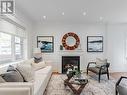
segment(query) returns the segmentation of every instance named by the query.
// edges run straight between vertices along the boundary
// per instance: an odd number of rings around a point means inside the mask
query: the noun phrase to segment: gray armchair
[[[103,74],[107,74],[108,80],[109,78],[109,70],[108,69],[110,65],[110,63],[107,63],[98,67],[96,64],[96,62],[89,62],[87,66],[87,75],[89,70],[90,71],[98,75],[99,75],[98,80],[100,82],[101,75]],[[95,66],[91,66],[91,64],[95,64]]]
[[[116,89],[115,88],[116,92],[116,95],[127,95],[127,88],[121,85],[120,84],[122,80],[123,79],[127,79],[127,77],[121,76],[121,77],[117,82],[115,87]]]

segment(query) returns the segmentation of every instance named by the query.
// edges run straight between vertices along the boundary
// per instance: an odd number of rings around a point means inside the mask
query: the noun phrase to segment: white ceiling
[[[38,23],[42,22],[64,23],[62,22],[69,23],[94,23],[98,22],[111,23],[127,23],[127,0],[15,0],[16,2],[16,8],[17,8],[22,11],[25,15],[33,19],[33,21]],[[44,21],[43,16],[47,16],[47,17]],[[101,21],[100,22],[100,17],[103,17],[103,20]],[[84,17],[83,13],[85,10],[86,14]],[[62,15],[62,13],[63,11],[65,15]]]

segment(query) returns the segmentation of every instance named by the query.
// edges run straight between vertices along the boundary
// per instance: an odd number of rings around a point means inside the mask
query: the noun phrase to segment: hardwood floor
[[[127,76],[127,72],[113,72],[115,73],[110,73],[110,75],[114,78],[118,79],[122,76]]]
[[[110,76],[116,79],[118,79],[122,76],[127,76],[127,72],[112,72],[114,73],[110,73]],[[95,73],[89,72],[89,75],[93,75]]]

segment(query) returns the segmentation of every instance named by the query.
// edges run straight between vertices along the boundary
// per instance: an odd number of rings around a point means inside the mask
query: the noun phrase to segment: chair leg
[[[107,72],[107,75],[109,81],[109,72]]]
[[[115,94],[118,95],[118,92],[117,89]]]
[[[98,77],[99,84],[100,82],[101,74],[99,74],[99,79]]]
[[[88,68],[87,70],[87,76],[88,74]]]

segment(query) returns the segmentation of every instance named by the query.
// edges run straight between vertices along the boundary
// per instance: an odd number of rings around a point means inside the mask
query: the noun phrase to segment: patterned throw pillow
[[[42,57],[42,53],[35,53],[34,56],[34,62],[37,63],[41,62],[43,60]]]
[[[42,57],[39,58],[35,57],[34,58],[34,62],[37,63],[41,62],[42,61]]]

